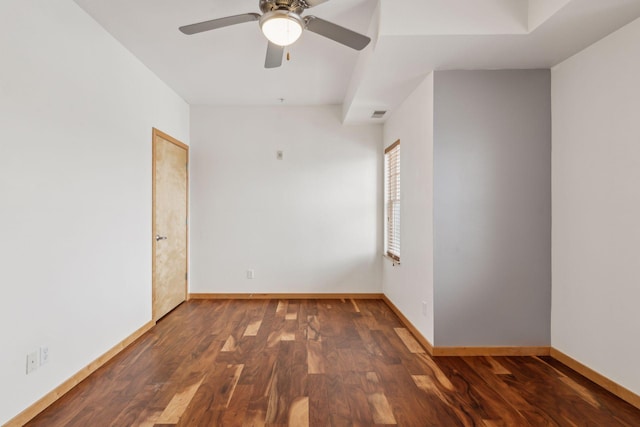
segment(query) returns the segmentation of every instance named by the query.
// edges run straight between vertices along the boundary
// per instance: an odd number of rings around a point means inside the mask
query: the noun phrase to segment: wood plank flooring
[[[640,426],[640,411],[552,359],[544,357],[429,357],[386,305],[380,300],[215,300],[185,302],[131,346],[30,422],[28,426],[295,426],[365,426],[394,425],[414,427],[439,426]]]

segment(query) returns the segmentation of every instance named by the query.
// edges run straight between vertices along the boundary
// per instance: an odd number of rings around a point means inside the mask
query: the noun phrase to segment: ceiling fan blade
[[[370,43],[371,39],[368,37],[338,25],[314,16],[305,16],[306,27],[309,31],[313,32],[347,46],[357,50],[362,50]]]
[[[276,68],[281,66],[283,58],[285,47],[277,45],[273,43],[269,42],[268,45],[266,57],[265,62],[265,68]]]
[[[306,2],[308,6],[308,8],[314,7],[320,4],[324,3],[329,0],[306,0]]]
[[[189,35],[229,26],[246,22],[255,21],[259,20],[261,15],[256,13],[248,13],[246,14],[236,15],[202,22],[179,27],[179,30],[183,33]]]

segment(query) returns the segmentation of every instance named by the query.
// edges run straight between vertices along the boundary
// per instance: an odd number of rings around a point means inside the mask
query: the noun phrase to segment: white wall
[[[637,364],[640,357],[640,311],[637,306],[640,299],[640,133],[640,20],[637,20],[555,67],[552,72],[553,140],[553,262],[552,346],[636,393],[640,393],[640,371]]]
[[[151,128],[155,126],[188,143],[189,107],[71,1],[11,0],[0,3],[0,208],[0,278],[2,297],[0,318],[0,424],[6,422],[151,319]],[[29,376],[25,375],[26,354],[42,345],[49,345],[50,361]]]
[[[401,204],[401,265],[393,266],[390,260],[385,259],[383,265],[383,291],[420,332],[423,336],[433,343],[434,336],[433,227],[433,74],[429,74],[425,79],[384,124],[384,147],[388,146],[400,138],[401,144],[401,183],[402,187]],[[422,313],[422,301],[427,302],[427,316]]]
[[[339,106],[313,107],[193,107],[191,115],[191,193],[193,202],[191,213],[191,270],[190,293],[380,293],[382,173],[380,145],[381,125],[343,126],[340,122],[341,111]],[[248,269],[255,270],[255,278],[250,280],[245,276]],[[284,151],[284,160],[276,160],[277,150]]]

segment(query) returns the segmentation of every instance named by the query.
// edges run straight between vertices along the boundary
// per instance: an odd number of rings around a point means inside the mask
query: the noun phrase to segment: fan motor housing
[[[309,7],[305,0],[260,0],[260,10],[264,13],[276,10],[286,10],[297,14],[301,14],[305,9]]]

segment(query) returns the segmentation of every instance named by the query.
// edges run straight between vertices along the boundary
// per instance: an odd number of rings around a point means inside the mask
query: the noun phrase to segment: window
[[[385,210],[386,214],[385,237],[385,254],[396,261],[400,261],[400,196],[400,140],[385,149]]]

